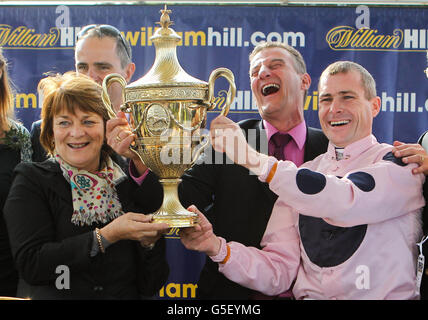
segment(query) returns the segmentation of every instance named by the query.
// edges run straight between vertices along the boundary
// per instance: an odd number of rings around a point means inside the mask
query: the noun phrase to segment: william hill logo
[[[332,50],[354,50],[377,51],[395,51],[418,52],[425,52],[428,48],[428,29],[396,29],[390,34],[382,34],[376,29],[372,29],[364,28],[358,29],[348,26],[338,26],[329,30],[326,35],[326,41]]]
[[[53,47],[57,42],[59,38],[60,34],[58,28],[54,27],[50,28],[49,33],[37,33],[35,29],[32,29],[25,26],[21,26],[13,28],[9,25],[4,24],[0,24],[0,46],[6,48],[12,48],[16,47],[21,48],[40,48]]]
[[[399,29],[394,30],[391,35],[387,35],[379,34],[377,29],[358,29],[348,26],[339,26],[327,31],[326,40],[331,49],[336,50],[359,50],[397,50],[403,41],[403,31]]]

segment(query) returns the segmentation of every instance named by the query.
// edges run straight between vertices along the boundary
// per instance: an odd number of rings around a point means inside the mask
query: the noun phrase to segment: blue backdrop
[[[248,73],[248,55],[258,42],[266,40],[281,41],[292,45],[302,53],[313,81],[305,105],[305,119],[310,126],[319,127],[317,112],[318,104],[317,82],[321,72],[329,63],[338,60],[352,60],[365,66],[373,75],[377,83],[378,94],[382,100],[382,109],[374,124],[374,133],[379,141],[391,143],[396,139],[406,142],[414,142],[428,127],[428,81],[423,71],[427,63],[426,51],[428,47],[428,9],[424,7],[389,7],[341,6],[337,7],[295,6],[262,7],[250,6],[172,6],[173,29],[183,37],[177,51],[179,61],[187,73],[206,82],[211,71],[219,67],[227,67],[235,74],[237,89],[237,96],[228,116],[234,120],[258,117],[257,108],[251,94]],[[160,6],[136,5],[103,6],[2,6],[0,8],[0,44],[10,62],[10,73],[16,89],[15,113],[28,129],[39,117],[41,108],[36,91],[37,83],[47,71],[63,72],[74,69],[74,51],[75,37],[81,26],[94,23],[115,25],[131,43],[137,68],[133,80],[138,79],[146,73],[153,63],[155,50],[150,40],[160,16]],[[195,296],[197,278],[205,257],[197,253],[184,250],[173,229],[168,236],[168,257],[171,267],[171,276],[159,294],[160,298],[191,298]],[[215,84],[219,108],[224,102],[227,83],[220,80]],[[209,121],[219,112],[214,111],[209,114]]]

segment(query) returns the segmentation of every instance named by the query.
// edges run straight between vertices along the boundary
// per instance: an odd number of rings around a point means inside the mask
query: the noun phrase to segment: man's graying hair
[[[305,62],[300,52],[291,46],[280,42],[264,42],[259,44],[258,44],[249,55],[249,59],[250,63],[256,54],[265,49],[270,48],[280,48],[284,49],[289,52],[289,54],[293,57],[294,63],[294,67],[297,73],[302,74],[307,73],[306,66]]]
[[[121,66],[124,69],[128,64],[132,62],[132,51],[131,47],[128,42],[124,39],[127,50],[125,47],[120,37],[110,32],[106,29],[96,26],[85,33],[79,40],[79,41],[86,38],[95,37],[101,39],[105,37],[109,37],[116,40],[116,52],[120,60]],[[128,57],[127,49],[129,53]]]
[[[365,94],[365,99],[369,100],[377,96],[376,87],[376,83],[374,79],[370,73],[363,67],[357,63],[350,61],[338,61],[329,65],[323,72],[320,77],[321,78],[330,75],[334,75],[342,73],[346,73],[351,71],[355,71],[359,73],[361,77],[362,86],[363,86]]]

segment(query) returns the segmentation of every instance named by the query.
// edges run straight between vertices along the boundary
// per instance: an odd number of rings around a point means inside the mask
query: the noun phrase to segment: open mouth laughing
[[[267,96],[275,93],[279,91],[280,86],[277,84],[271,83],[262,87],[262,92],[263,96]]]

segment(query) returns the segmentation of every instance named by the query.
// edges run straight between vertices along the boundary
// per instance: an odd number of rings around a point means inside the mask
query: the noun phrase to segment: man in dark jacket
[[[419,138],[417,144],[405,144],[401,142],[395,141],[394,145],[396,149],[395,154],[396,157],[403,157],[403,162],[408,163],[416,163],[420,166],[414,169],[414,174],[421,172],[428,176],[428,131],[425,131]],[[428,300],[428,266],[426,261],[428,254],[428,231],[428,205],[426,204],[422,212],[423,237],[420,242],[420,246],[418,245],[419,254],[424,256],[424,263],[423,265],[419,259],[418,261],[418,277],[420,277],[420,294],[421,300]],[[423,187],[423,193],[426,201],[428,204],[428,182],[426,180]]]
[[[245,120],[240,123],[241,128],[255,141],[255,148],[273,155],[278,158],[290,160],[299,165],[316,157],[327,150],[328,140],[320,130],[307,127],[302,113],[307,91],[311,83],[311,77],[307,74],[305,63],[300,53],[290,46],[271,42],[256,46],[250,56],[250,69],[251,89],[256,98],[261,120]],[[258,248],[277,197],[268,187],[266,183],[261,182],[245,168],[226,161],[226,155],[217,155],[209,147],[199,163],[186,172],[179,187],[180,202],[185,206],[193,204],[202,210],[210,220],[217,235],[242,243],[247,246],[253,246]],[[230,281],[217,271],[217,265],[208,259],[199,278],[197,299],[254,299],[263,298],[260,294]],[[128,123],[121,114],[118,118],[110,120],[107,125],[107,134],[108,142],[118,154],[124,155],[132,139],[130,129],[124,129]],[[150,171],[144,178],[141,184],[141,196],[147,200],[161,204],[163,193],[157,177]],[[147,169],[138,158],[133,157],[131,163],[131,174],[135,177],[144,175]],[[280,143],[276,136],[285,135],[285,143]],[[215,159],[222,159],[219,164]]]

